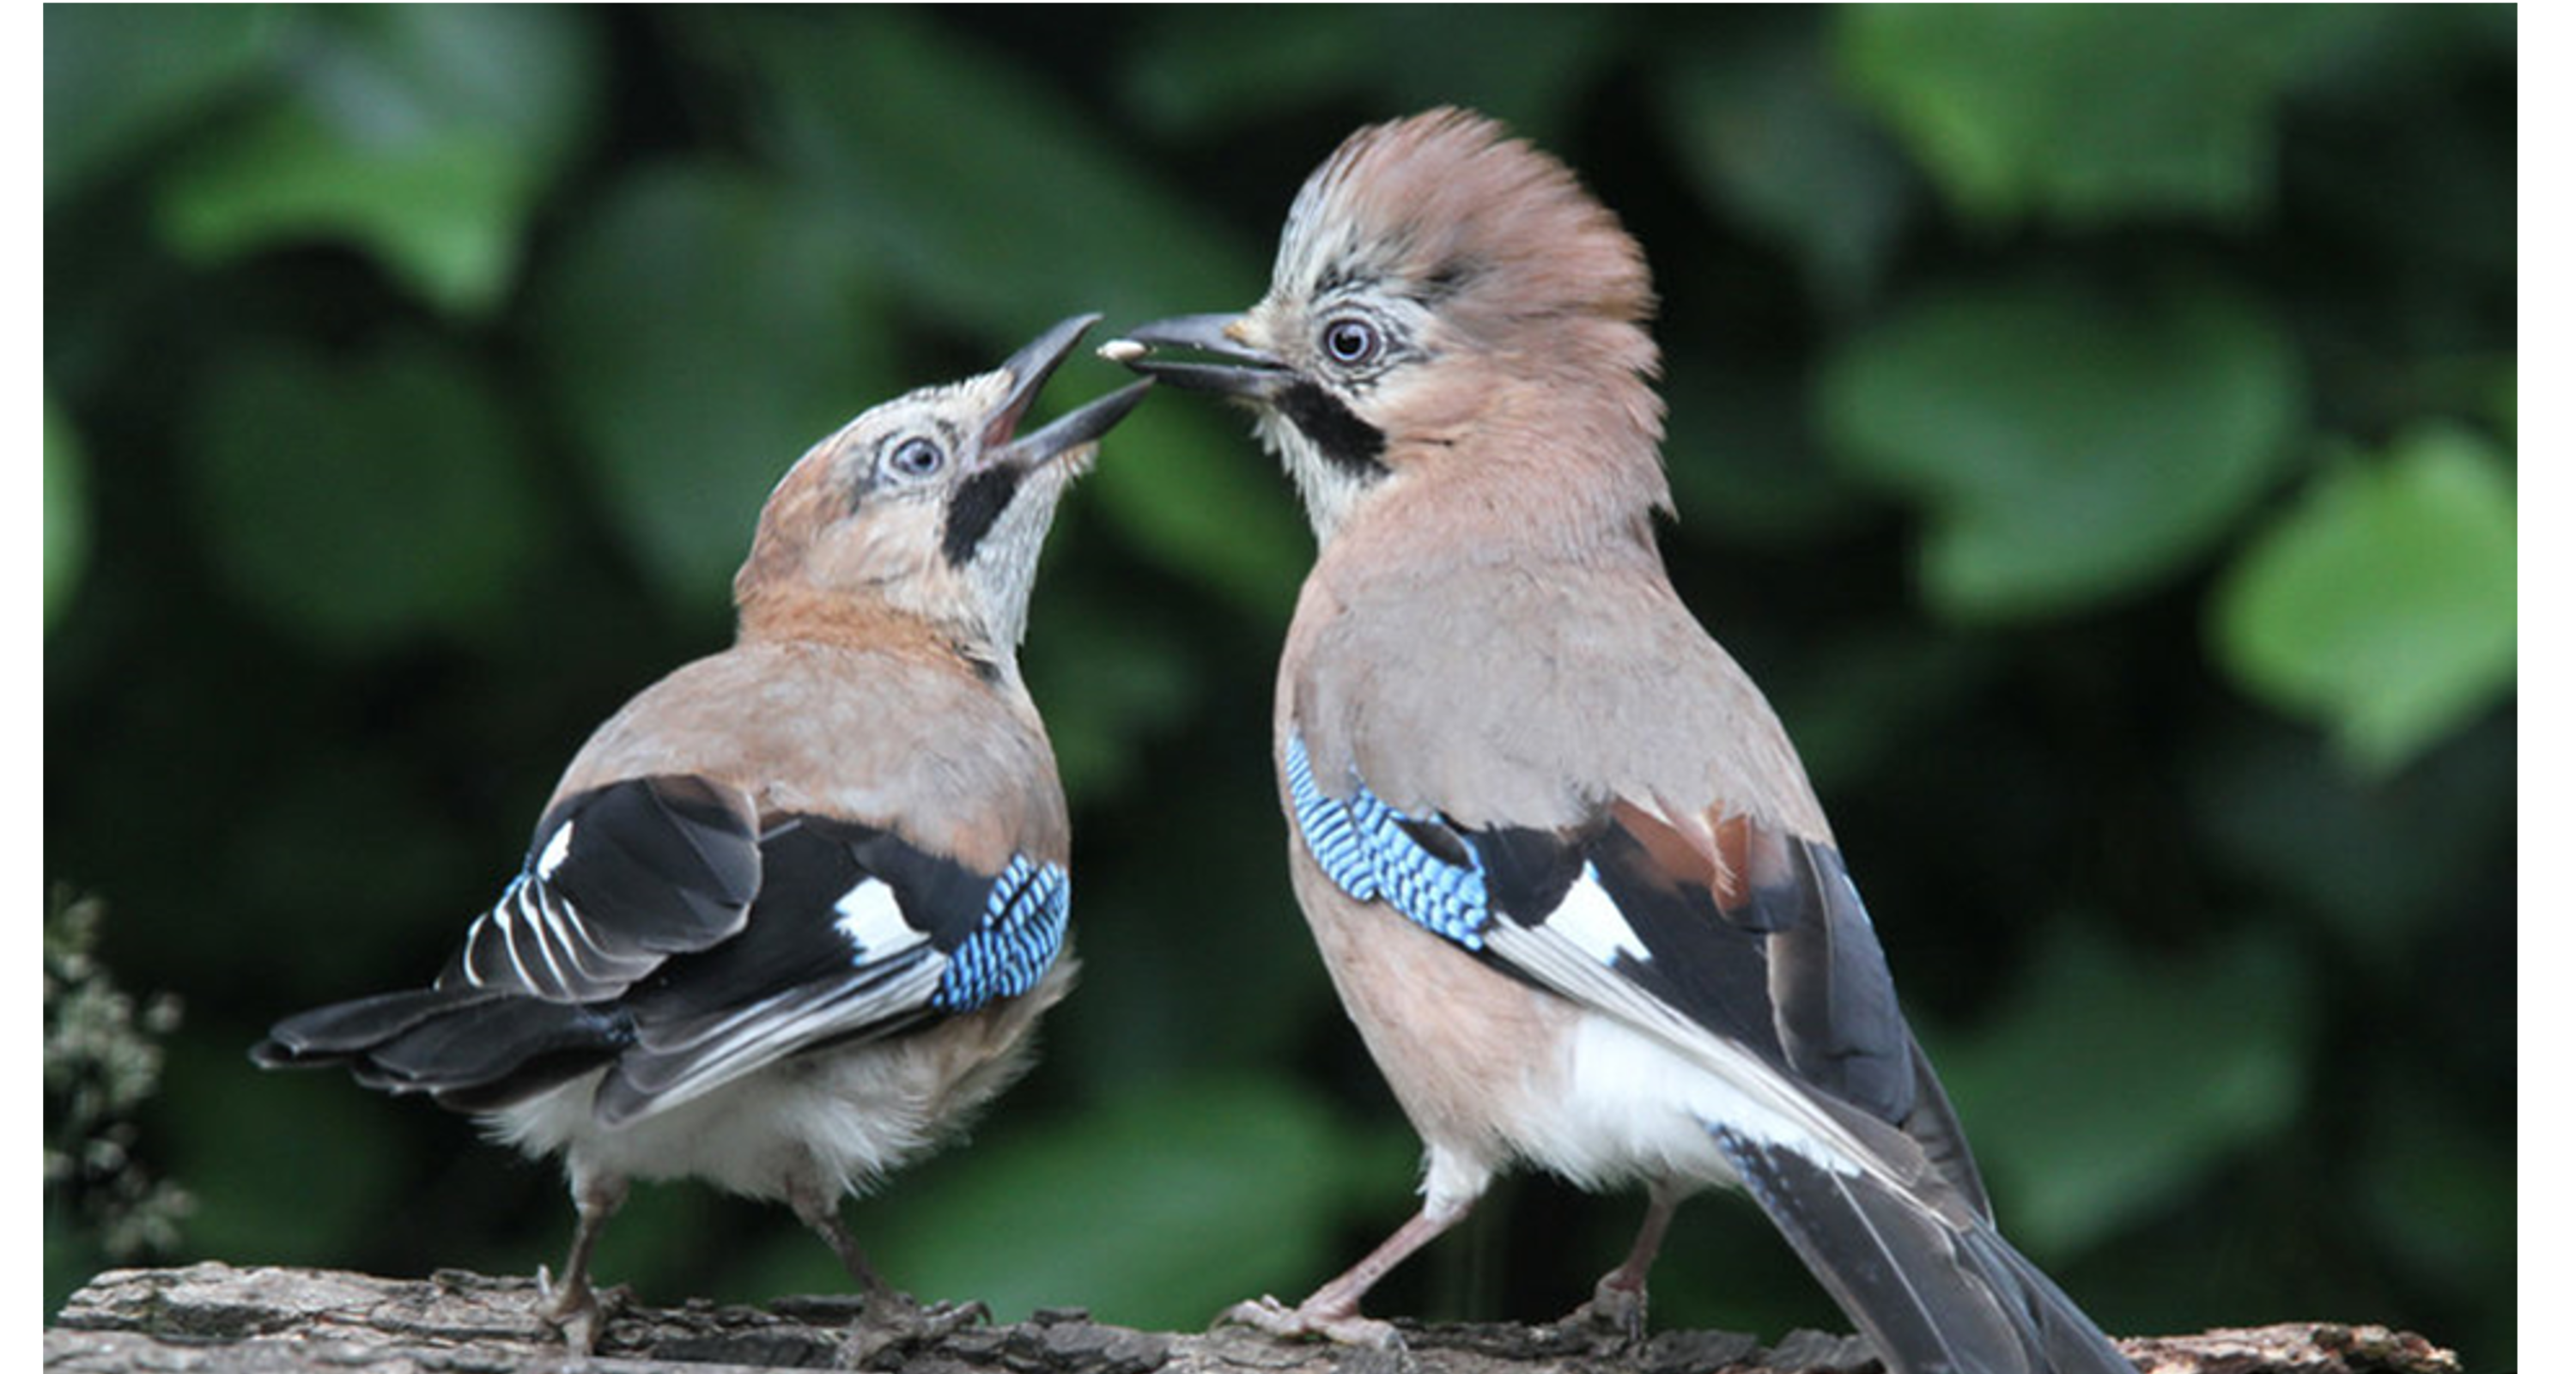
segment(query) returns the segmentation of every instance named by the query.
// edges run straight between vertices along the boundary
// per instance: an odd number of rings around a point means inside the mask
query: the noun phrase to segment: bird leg
[[[579,1221],[558,1282],[541,1267],[537,1278],[541,1294],[553,1299],[543,1316],[547,1324],[560,1332],[573,1352],[589,1355],[605,1322],[605,1311],[589,1280],[589,1266],[596,1242],[608,1219],[621,1208],[627,1194],[627,1181],[617,1174],[593,1173],[575,1165],[573,1193]]]
[[[899,1297],[876,1271],[839,1217],[839,1192],[799,1178],[788,1183],[788,1201],[800,1220],[832,1249],[854,1281],[859,1284],[872,1306],[882,1301]]]
[[[991,1320],[989,1308],[979,1300],[960,1305],[944,1301],[924,1306],[909,1295],[896,1290],[880,1276],[839,1216],[838,1190],[803,1179],[790,1181],[787,1200],[806,1226],[825,1241],[863,1292],[869,1322],[893,1329],[887,1344],[933,1341],[978,1322]]]
[[[1624,1346],[1633,1346],[1644,1339],[1648,1304],[1647,1276],[1685,1191],[1663,1181],[1650,1186],[1648,1207],[1631,1248],[1621,1264],[1598,1280],[1592,1297],[1559,1324],[1606,1329],[1618,1336]]]
[[[1369,1289],[1406,1259],[1461,1220],[1469,1209],[1466,1202],[1439,1204],[1426,1202],[1424,1208],[1349,1270],[1319,1288],[1292,1310],[1271,1296],[1236,1304],[1220,1315],[1219,1322],[1246,1325],[1283,1338],[1323,1338],[1339,1344],[1393,1348],[1402,1346],[1401,1336],[1390,1323],[1361,1316],[1358,1306]]]

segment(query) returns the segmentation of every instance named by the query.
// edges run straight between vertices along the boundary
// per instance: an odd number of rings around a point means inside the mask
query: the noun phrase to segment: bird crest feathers
[[[1653,386],[1660,354],[1645,325],[1655,306],[1650,274],[1639,244],[1563,163],[1478,113],[1444,107],[1358,130],[1314,171],[1293,203],[1263,311],[1312,310],[1350,291],[1400,299],[1437,323],[1435,378],[1366,417],[1402,438],[1423,432],[1451,445],[1466,426],[1483,432],[1472,465],[1451,465],[1448,486],[1460,486],[1473,468],[1526,470],[1533,464],[1555,475],[1543,488],[1524,482],[1501,490],[1549,492],[1544,512],[1513,505],[1505,526],[1597,548],[1651,542],[1650,513],[1672,509],[1660,448],[1664,407]],[[1491,484],[1479,484],[1475,501],[1491,505]]]
[[[1496,121],[1452,106],[1358,130],[1309,178],[1294,203],[1275,267],[1274,285],[1313,293],[1338,276],[1379,275],[1400,289],[1427,296],[1451,320],[1497,325],[1540,318],[1590,319],[1625,328],[1629,368],[1651,373],[1656,352],[1641,327],[1655,306],[1649,274],[1639,245],[1561,161],[1515,137]]]

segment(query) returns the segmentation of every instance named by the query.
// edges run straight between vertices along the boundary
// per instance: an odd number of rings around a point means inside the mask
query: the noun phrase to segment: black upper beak
[[[1137,326],[1102,348],[1102,354],[1144,375],[1182,389],[1212,392],[1261,401],[1275,396],[1292,379],[1276,358],[1243,344],[1227,331],[1241,318],[1230,314],[1202,314],[1169,318]],[[1178,347],[1215,355],[1229,362],[1174,361],[1151,357],[1153,350]]]
[[[1132,410],[1152,384],[1150,379],[1108,394],[1062,416],[1031,434],[1013,438],[1014,430],[1051,374],[1070,354],[1079,340],[1102,317],[1091,313],[1062,320],[1013,354],[999,368],[1011,378],[1011,391],[987,420],[983,447],[986,463],[1005,462],[1029,468],[1102,437]]]

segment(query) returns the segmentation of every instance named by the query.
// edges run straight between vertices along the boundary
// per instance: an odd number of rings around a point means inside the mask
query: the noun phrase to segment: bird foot
[[[1342,1345],[1390,1350],[1404,1349],[1402,1334],[1389,1322],[1368,1318],[1355,1311],[1336,1311],[1305,1306],[1292,1308],[1267,1295],[1259,1299],[1237,1303],[1219,1315],[1217,1323],[1247,1326],[1281,1339],[1300,1340],[1319,1339]]]
[[[991,1323],[992,1315],[988,1305],[979,1299],[960,1303],[943,1300],[925,1306],[907,1295],[898,1295],[902,1311],[897,1320],[909,1328],[913,1340],[924,1342],[936,1341],[972,1326]],[[880,1304],[871,1302],[871,1319],[876,1319]]]
[[[560,1335],[571,1353],[586,1356],[595,1352],[599,1338],[616,1311],[631,1301],[631,1290],[620,1284],[600,1293],[582,1277],[576,1276],[559,1288],[546,1266],[540,1266],[536,1277],[542,1306],[539,1318],[548,1329]]]
[[[885,1289],[866,1295],[862,1318],[850,1331],[855,1346],[848,1368],[868,1368],[879,1353],[895,1348],[912,1349],[930,1345],[971,1326],[991,1321],[990,1309],[980,1300],[961,1304],[942,1301],[926,1306],[907,1294]]]
[[[1648,1301],[1645,1288],[1617,1281],[1615,1274],[1599,1281],[1591,1298],[1554,1324],[1558,1330],[1586,1335],[1613,1354],[1642,1346],[1647,1334]]]

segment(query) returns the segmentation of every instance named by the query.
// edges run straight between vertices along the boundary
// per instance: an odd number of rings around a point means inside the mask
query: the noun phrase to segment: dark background
[[[915,10],[48,8],[45,20],[45,875],[105,914],[91,966],[48,924],[47,1308],[109,1261],[190,1259],[524,1272],[558,1260],[573,1218],[555,1170],[477,1143],[469,1123],[323,1075],[259,1075],[242,1051],[277,1014],[426,978],[514,866],[537,807],[590,727],[657,675],[727,640],[726,584],[765,491],[808,442],[893,392],[987,367],[1050,320],[1091,308],[1119,323],[1250,303],[1297,183],[1355,125],[1451,101],[1493,112],[1569,161],[1640,237],[1658,277],[1679,516],[1664,537],[1683,594],[1768,690],[1806,754],[1921,1029],[1981,1150],[2006,1228],[2116,1333],[2312,1317],[2403,1323],[2502,1369],[2514,1355],[2515,14],[2509,8],[2300,8]],[[1290,899],[1266,753],[1271,667],[1310,543],[1289,490],[1232,413],[1172,396],[1124,427],[1058,523],[1023,659],[1075,803],[1082,989],[1049,1023],[1043,1063],[975,1138],[848,1212],[888,1275],[926,1296],[1090,1306],[1106,1320],[1186,1327],[1257,1291],[1298,1297],[1408,1215],[1414,1146],[1333,1000]],[[1573,1306],[1620,1253],[1641,1203],[1522,1180],[1375,1295],[1379,1312],[1546,1318]],[[642,1188],[597,1265],[657,1301],[837,1290],[845,1280],[789,1215],[686,1188]],[[1779,1331],[1838,1318],[1747,1204],[1721,1197],[1687,1207],[1655,1284],[1657,1322]],[[152,1093],[101,1096],[68,1008],[102,980],[179,1003]],[[1050,412],[1122,380],[1086,357],[1055,381]]]

